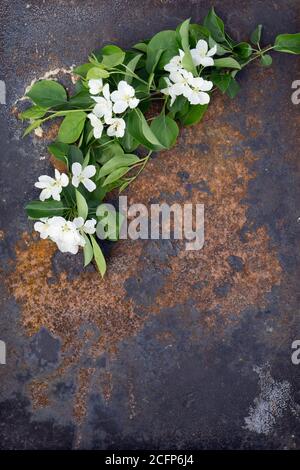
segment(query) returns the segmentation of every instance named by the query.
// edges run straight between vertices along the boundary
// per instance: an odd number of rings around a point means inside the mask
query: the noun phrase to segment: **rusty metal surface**
[[[0,105],[1,121],[1,297],[0,338],[7,343],[7,366],[0,365],[0,449],[56,449],[60,448],[139,449],[197,448],[202,449],[291,449],[300,447],[300,368],[291,363],[291,342],[300,338],[299,301],[299,202],[300,198],[299,149],[299,108],[291,102],[291,82],[299,78],[299,58],[276,54],[272,69],[264,70],[253,64],[240,78],[242,91],[235,101],[217,95],[203,123],[182,131],[177,147],[153,159],[140,178],[127,192],[130,202],[201,202],[205,204],[205,247],[200,251],[189,252],[177,241],[123,241],[109,249],[108,275],[102,283],[93,268],[83,271],[80,258],[57,253],[51,243],[34,238],[23,210],[24,203],[34,196],[33,181],[51,166],[45,144],[53,138],[54,128],[41,138],[31,137],[21,140],[22,126],[14,117],[14,104],[32,80],[50,71],[83,62],[90,51],[104,42],[115,42],[125,47],[164,28],[173,27],[188,16],[199,22],[210,6],[210,1],[185,0],[105,1],[1,1],[1,76],[7,86],[7,106]],[[213,2],[235,38],[242,39],[260,22],[265,25],[264,43],[269,43],[279,32],[295,32],[300,29],[300,5],[298,0],[264,1],[219,1]]]

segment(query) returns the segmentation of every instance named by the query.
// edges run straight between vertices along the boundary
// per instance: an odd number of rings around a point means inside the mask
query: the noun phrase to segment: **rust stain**
[[[89,368],[80,368],[78,375],[78,379],[77,386],[74,403],[74,415],[78,422],[83,421],[86,413],[86,409],[85,404],[87,399],[87,395],[92,377],[95,372],[95,368],[87,367]]]
[[[113,389],[112,384],[112,373],[109,371],[105,371],[100,375],[100,379],[99,381],[100,385],[99,387],[101,391],[103,397],[106,402],[108,402],[111,398],[112,393]]]
[[[47,141],[51,141],[51,142],[56,139],[57,135],[61,122],[61,120],[57,120],[53,122],[46,128],[43,128],[43,132],[42,139]]]
[[[31,397],[31,405],[33,410],[36,410],[40,408],[45,408],[45,407],[50,405],[50,400],[48,395],[49,387],[47,382],[45,382],[37,380],[33,380],[29,385],[29,393]]]
[[[178,255],[168,258],[169,273],[164,284],[148,311],[148,315],[160,314],[161,309],[192,301],[199,310],[199,325],[208,333],[223,335],[226,326],[239,321],[241,312],[248,306],[265,304],[265,295],[281,280],[281,269],[276,253],[272,247],[266,229],[252,230],[240,236],[247,221],[247,204],[243,202],[247,194],[248,184],[255,175],[250,168],[257,157],[246,147],[241,151],[239,145],[244,138],[242,134],[226,122],[223,97],[218,96],[202,124],[182,130],[177,147],[152,160],[144,172],[128,191],[129,201],[147,204],[155,197],[162,201],[161,193],[172,195],[177,191],[182,195],[184,202],[203,203],[205,207],[205,245],[201,251],[185,251],[183,245]],[[16,248],[16,263],[15,270],[6,281],[12,294],[22,306],[22,324],[30,336],[44,326],[62,339],[63,359],[59,369],[44,381],[54,380],[58,374],[63,375],[70,365],[77,363],[86,340],[78,336],[81,325],[87,322],[99,328],[100,336],[93,341],[89,349],[90,356],[95,358],[105,351],[112,356],[116,353],[120,342],[140,331],[148,316],[139,316],[135,313],[133,301],[126,296],[124,282],[142,269],[147,269],[147,262],[141,266],[142,241],[122,241],[115,245],[109,263],[107,276],[102,281],[96,272],[84,272],[74,279],[68,281],[66,272],[61,272],[54,279],[51,258],[55,251],[54,244],[48,241],[36,240],[29,235],[24,235],[23,240]],[[79,421],[84,419],[87,397],[94,368],[87,368],[78,374],[77,390],[74,402],[74,413]],[[108,400],[112,391],[111,377],[108,373],[98,391]],[[233,255],[239,257],[243,263],[243,269],[235,272],[227,259]],[[210,191],[199,191],[196,186],[202,180]],[[253,132],[259,132],[259,121],[252,117]],[[184,171],[190,174],[187,180],[182,180],[178,175]],[[228,288],[220,295],[217,290],[225,284]],[[169,340],[167,332],[160,339]],[[201,283],[201,289],[195,288],[195,283]]]

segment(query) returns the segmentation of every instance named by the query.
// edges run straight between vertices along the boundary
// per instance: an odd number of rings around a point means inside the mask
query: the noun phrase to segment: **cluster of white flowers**
[[[81,217],[76,217],[73,221],[69,221],[59,216],[55,216],[50,218],[43,218],[34,224],[34,229],[41,234],[39,236],[43,239],[49,238],[56,243],[60,251],[64,253],[68,252],[73,254],[77,254],[79,247],[84,247],[86,243],[83,234],[93,234],[96,230],[96,219],[91,219],[86,221]]]
[[[194,77],[192,73],[187,71],[183,66],[182,61],[185,54],[183,50],[179,50],[179,55],[173,57],[168,64],[165,65],[164,69],[169,73],[169,77],[165,78],[167,86],[161,92],[171,97],[171,105],[173,104],[177,96],[183,95],[190,103],[194,105],[198,104],[203,105],[208,104],[210,100],[210,96],[207,92],[211,90],[213,86],[212,82],[204,79],[200,76]],[[209,50],[207,42],[204,40],[200,39],[195,48],[190,51],[193,62],[196,67],[199,66],[205,67],[214,65],[213,55],[217,52],[217,47],[215,46]]]
[[[39,197],[42,202],[52,197],[54,200],[59,201],[61,200],[60,194],[63,188],[69,185],[69,177],[65,173],[61,173],[55,168],[55,178],[50,177],[47,175],[41,175],[38,179],[38,183],[37,181],[34,186],[42,190]],[[96,185],[90,178],[94,176],[96,172],[96,167],[93,165],[88,165],[84,167],[80,163],[76,162],[72,164],[72,185],[77,188],[81,182],[90,193],[96,189]]]
[[[34,229],[39,232],[42,239],[48,238],[56,243],[60,251],[76,254],[80,246],[85,246],[85,241],[83,233],[92,234],[96,231],[95,225],[97,220],[91,219],[84,221],[83,217],[77,217],[72,222],[60,216],[55,216],[48,218],[43,218],[34,224]],[[38,188],[42,189],[39,197],[42,202],[52,197],[55,201],[60,201],[61,197],[60,193],[64,187],[68,186],[69,182],[69,178],[65,173],[61,173],[55,168],[55,178],[52,178],[47,175],[41,175],[35,185]],[[77,188],[81,183],[90,193],[96,189],[96,184],[90,178],[94,176],[97,168],[93,165],[88,165],[83,167],[80,163],[76,162],[72,164],[72,185]]]
[[[92,113],[88,114],[93,130],[94,137],[98,139],[102,136],[104,125],[108,125],[106,133],[110,137],[123,137],[125,133],[125,129],[126,125],[124,119],[120,117],[116,117],[116,115],[124,113],[128,108],[132,109],[138,106],[140,100],[135,97],[135,89],[123,80],[118,83],[118,89],[110,93],[109,85],[108,83],[104,84],[102,79],[92,79],[88,81],[89,89],[91,96],[96,103]],[[101,94],[103,96],[94,96]]]

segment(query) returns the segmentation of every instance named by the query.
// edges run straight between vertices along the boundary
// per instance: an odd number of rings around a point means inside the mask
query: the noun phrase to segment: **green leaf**
[[[156,68],[164,51],[162,50],[164,49],[160,49],[156,51],[155,56],[147,56],[150,57],[151,61],[148,60],[148,57],[146,63],[146,69],[149,71],[148,88],[149,91],[151,84],[154,77],[154,71]]]
[[[281,52],[284,52],[294,54],[300,54],[300,33],[295,33],[297,34],[282,34],[277,36],[275,42],[274,46],[274,50]]]
[[[263,25],[259,24],[252,33],[250,39],[253,44],[256,45],[260,43],[262,30],[262,26]]]
[[[69,146],[70,145],[59,142],[54,142],[48,146],[48,151],[58,160],[62,162],[68,167],[68,156]]]
[[[107,162],[112,158],[119,155],[123,155],[124,151],[120,144],[118,142],[110,141],[112,142],[108,144],[103,147],[103,148],[99,147],[97,150],[96,156],[96,160],[103,165]]]
[[[214,61],[214,66],[217,68],[226,68],[241,69],[241,65],[234,59],[231,57],[226,57],[222,58],[216,59]]]
[[[153,71],[154,65],[157,59],[157,55],[159,50],[168,52],[168,58],[171,54],[171,57],[175,55],[178,51],[178,46],[176,36],[176,32],[173,30],[165,30],[167,31],[162,31],[156,34],[150,41],[147,47],[147,55],[146,68],[149,74]],[[164,62],[166,63],[167,59],[165,57]],[[163,67],[163,63],[162,61],[161,67]]]
[[[125,134],[123,138],[121,139],[119,139],[122,146],[125,150],[126,152],[130,153],[137,149],[139,145],[139,143],[129,132],[125,132]],[[127,128],[127,117],[125,117],[126,125]]]
[[[47,108],[54,107],[63,103],[67,102],[67,95],[64,87],[55,81],[49,80],[42,80],[37,82],[32,86],[27,95],[35,104],[43,108]]]
[[[187,99],[182,95],[178,96],[177,97],[171,107],[169,101],[168,104],[169,109],[173,115],[176,115],[178,113],[182,115],[188,112],[189,108],[189,103]]]
[[[103,277],[106,271],[106,262],[102,252],[97,242],[94,237],[95,236],[90,235],[91,240],[94,254],[94,258],[98,269],[102,277]]]
[[[261,56],[260,63],[263,67],[267,67],[271,66],[273,61],[271,56],[269,54],[265,54]]]
[[[195,124],[201,120],[205,113],[207,109],[208,105],[191,105],[190,104],[189,111],[182,116],[180,116],[180,121],[181,119],[182,124],[187,126]]]
[[[203,22],[203,24],[210,32],[213,38],[216,42],[224,42],[225,40],[224,22],[216,15],[213,6],[205,18]]]
[[[82,233],[82,235],[85,241],[85,246],[83,247],[84,259],[84,267],[86,267],[92,260],[94,255],[93,248],[90,241],[88,237],[85,233]]]
[[[82,217],[85,221],[86,220],[88,213],[88,206],[86,201],[83,195],[76,189],[75,192],[76,196],[76,200],[78,213],[78,217]]]
[[[187,19],[180,25],[178,29],[179,35],[181,39],[181,43],[183,50],[185,50],[189,49],[189,31],[190,19]]]
[[[61,125],[59,130],[58,137],[59,141],[66,143],[72,143],[76,141],[79,137],[83,129],[85,122],[86,117],[86,113],[81,111],[76,112],[72,112],[68,114],[64,119]]]
[[[98,177],[100,178],[109,174],[118,168],[123,167],[128,167],[135,164],[139,162],[140,160],[136,155],[132,154],[125,154],[123,155],[114,157],[105,163],[101,168],[99,172]]]
[[[111,68],[123,63],[125,57],[125,53],[122,49],[115,45],[108,45],[104,47],[103,47],[101,51],[101,52],[103,56],[102,63],[107,67]]]
[[[67,158],[68,156],[69,166],[71,167],[73,163],[77,162],[81,164],[83,164],[83,155],[81,150],[75,145],[68,146]]]
[[[89,70],[95,66],[91,63],[86,63],[84,64],[83,64],[74,68],[73,72],[78,75],[84,78],[85,78]]]
[[[225,93],[231,81],[231,76],[228,74],[221,73],[217,71],[214,71],[211,76],[210,78],[216,86],[220,89],[222,93]]]
[[[191,44],[194,46],[196,46],[197,42],[201,39],[203,39],[207,41],[209,40],[210,34],[209,30],[203,26],[198,24],[190,24],[189,29],[190,34],[191,38]]]
[[[232,77],[231,76],[231,80],[228,87],[226,91],[226,93],[229,97],[233,99],[238,93],[240,89],[240,87],[237,81]]]
[[[161,150],[165,148],[161,142],[159,141],[150,128],[144,116],[141,111],[137,108],[136,108],[130,112],[128,116],[127,123],[127,129],[130,134],[143,145],[147,148],[154,150]]]
[[[138,50],[144,53],[148,52],[147,51],[147,44],[143,42],[139,43],[138,43],[133,46],[133,48]]]
[[[218,43],[210,36],[209,39],[209,48],[213,48],[215,45],[217,48],[217,50],[216,55],[221,56],[222,56],[228,53],[229,52],[231,52],[231,49],[229,48],[227,48],[222,45],[221,45]]]
[[[192,58],[191,53],[189,49],[188,48],[185,52],[184,56],[182,60],[182,66],[187,70],[195,75],[196,75],[197,71]]]
[[[176,142],[177,136],[178,138],[179,129],[175,121],[166,115],[163,111],[159,116],[153,119],[151,123],[151,129],[157,137],[162,144],[167,148],[171,148]]]
[[[70,209],[61,201],[57,201],[51,200],[47,201],[33,200],[24,207],[28,216],[33,219],[38,219],[46,217],[63,216],[65,210]]]
[[[35,105],[27,109],[21,113],[20,113],[19,117],[23,120],[28,119],[35,119],[42,118],[46,113],[48,109],[47,108],[43,108]]]
[[[59,158],[59,159],[65,156],[67,156],[69,148],[69,145],[61,142],[55,141],[57,142],[54,142],[48,146],[48,151],[57,158]]]
[[[189,29],[190,19],[187,19],[179,26],[178,31],[179,36],[182,47],[185,53],[183,58],[182,60],[182,64],[185,69],[195,74],[197,73],[197,71],[193,61],[192,58],[190,51],[189,38]]]
[[[125,80],[130,84],[132,81],[133,77],[132,77],[130,72],[134,72],[139,61],[143,55],[144,54],[138,54],[134,57],[128,62],[125,76]]]
[[[110,74],[109,73],[108,71],[103,69],[99,67],[92,67],[92,68],[88,70],[86,77],[87,80],[93,79],[108,78]]]
[[[236,54],[242,59],[246,59],[250,57],[252,53],[252,49],[251,45],[245,42],[243,42],[234,46],[233,50],[235,54]]]
[[[120,167],[122,168],[118,168],[110,173],[106,178],[103,183],[103,186],[107,186],[107,185],[112,183],[118,180],[127,173],[130,169],[129,167]]]
[[[77,107],[83,108],[87,108],[96,103],[92,100],[88,90],[81,90],[81,91],[77,93],[70,98],[68,102],[68,108],[79,108]]]

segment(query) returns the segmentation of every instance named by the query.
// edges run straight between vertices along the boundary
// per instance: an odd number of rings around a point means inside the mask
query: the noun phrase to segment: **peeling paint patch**
[[[272,432],[276,424],[277,420],[283,416],[285,412],[290,411],[295,415],[298,416],[300,412],[300,406],[296,404],[291,394],[291,384],[287,381],[276,382],[272,377],[270,373],[270,364],[266,364],[261,367],[255,366],[253,369],[258,375],[261,390],[259,396],[255,398],[254,403],[249,410],[249,416],[245,418],[245,429],[261,434],[268,435]]]

